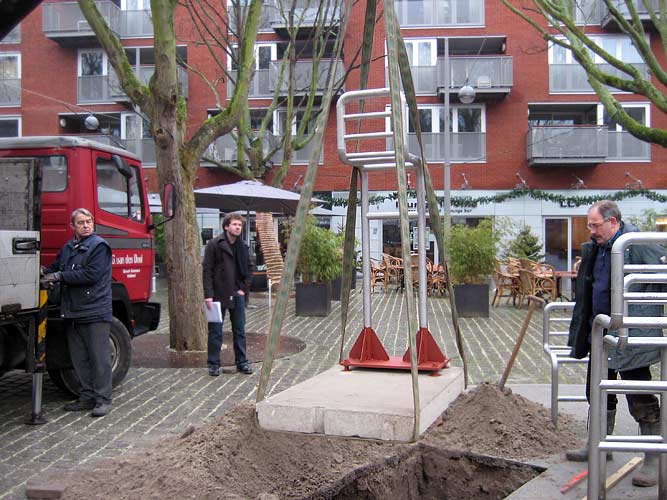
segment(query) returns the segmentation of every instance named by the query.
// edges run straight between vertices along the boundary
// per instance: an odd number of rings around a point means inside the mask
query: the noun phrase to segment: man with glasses
[[[94,233],[94,221],[91,212],[83,207],[72,211],[71,222],[75,237],[63,246],[55,260],[44,272],[42,283],[48,287],[60,286],[60,312],[64,322],[72,364],[81,384],[79,399],[63,406],[65,411],[92,411],[92,417],[101,417],[111,412],[112,394],[112,371],[109,335],[112,318],[112,294],[111,290],[112,252],[109,244]]]
[[[580,360],[589,355],[593,319],[599,314],[609,315],[611,311],[611,247],[621,234],[639,231],[636,227],[622,220],[619,206],[611,200],[603,200],[592,205],[588,211],[588,227],[592,241],[582,244],[582,258],[576,283],[576,302],[569,330],[568,344],[572,349],[571,356]],[[660,360],[659,350],[654,347],[629,346],[624,349],[613,349],[609,350],[608,379],[615,379],[620,375],[621,379],[651,381],[650,365]],[[652,394],[626,394],[631,416],[638,422],[642,435],[657,435],[660,430],[660,410],[657,397]],[[625,264],[660,264],[666,252],[657,245],[633,245],[625,252]],[[635,486],[649,487],[657,484],[657,454],[646,453],[644,463],[632,481]],[[630,316],[662,316],[662,305],[629,304]],[[611,394],[607,398],[607,434],[613,434],[618,396]],[[629,336],[661,336],[661,329],[634,328],[629,330]],[[567,452],[566,457],[573,461],[588,461],[588,447]],[[633,291],[650,291],[659,289],[659,284],[636,285]],[[590,399],[590,364],[589,360],[585,395]],[[606,457],[611,459],[611,452]]]

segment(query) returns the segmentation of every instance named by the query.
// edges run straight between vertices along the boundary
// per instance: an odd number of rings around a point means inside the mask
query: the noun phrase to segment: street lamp
[[[448,261],[449,253],[449,243],[451,232],[451,219],[450,215],[451,201],[450,191],[451,189],[451,159],[450,108],[450,91],[451,75],[449,45],[449,39],[445,37],[444,58],[444,72],[445,76],[444,89],[444,147],[443,151],[444,157],[444,188],[443,199],[444,237],[445,251],[444,253]],[[469,104],[473,102],[475,98],[475,89],[466,82],[459,91],[458,95],[460,102],[465,104]]]

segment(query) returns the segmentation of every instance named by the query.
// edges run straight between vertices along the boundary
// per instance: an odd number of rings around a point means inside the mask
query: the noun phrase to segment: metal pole
[[[421,165],[415,169],[417,178],[417,198],[419,210],[418,215],[418,272],[419,276],[418,297],[418,306],[419,328],[428,328],[427,295],[426,245],[426,211],[425,190],[426,192],[424,177],[423,166]]]
[[[360,172],[361,188],[361,218],[362,240],[362,263],[363,285],[363,313],[364,327],[368,328],[372,328],[371,319],[371,298],[370,283],[371,279],[370,252],[370,232],[368,215],[369,205],[368,180],[368,173],[362,168]]]
[[[451,77],[449,47],[449,39],[445,37],[444,56],[444,73],[445,79],[443,92],[444,94],[444,131],[443,130],[444,144],[443,152],[444,158],[443,218],[443,222],[444,234],[443,244],[445,245],[444,254],[448,261],[449,255],[449,243],[451,232],[451,222],[450,211],[451,199],[450,195],[451,185],[451,162],[450,158],[451,154],[450,117],[450,87]]]

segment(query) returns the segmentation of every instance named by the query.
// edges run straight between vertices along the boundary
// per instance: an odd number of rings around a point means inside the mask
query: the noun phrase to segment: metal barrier
[[[570,357],[571,348],[563,340],[568,338],[568,329],[562,330],[553,330],[553,325],[559,323],[570,323],[575,302],[552,302],[544,306],[543,321],[543,348],[550,360],[551,366],[551,416],[553,423],[557,426],[558,414],[558,402],[587,402],[586,395],[578,396],[573,395],[559,396],[559,368],[561,364],[588,364],[589,357],[578,359]],[[566,312],[568,316],[553,317],[554,312]]]
[[[667,261],[661,260],[662,264],[642,265],[626,265],[623,258],[629,246],[640,244],[667,244],[667,233],[628,233],[619,237],[613,245],[611,253],[611,316],[600,314],[594,319],[591,337],[591,389],[590,402],[591,420],[589,432],[589,458],[588,499],[606,499],[605,483],[607,462],[603,455],[609,451],[634,451],[660,453],[659,468],[658,498],[667,500],[667,419],[665,408],[667,389],[667,337],[629,337],[627,328],[667,328],[667,317],[631,317],[628,312],[628,303],[667,304],[667,292],[642,292],[630,291],[631,284],[652,283],[667,284]],[[606,429],[607,421],[606,401],[608,393],[615,394],[641,393],[648,394],[660,394],[660,435],[644,436],[631,435],[601,437],[601,429]],[[627,346],[652,346],[660,349],[660,381],[605,380],[608,372],[608,348],[623,349]],[[609,331],[618,331],[618,337],[603,334],[605,329]]]

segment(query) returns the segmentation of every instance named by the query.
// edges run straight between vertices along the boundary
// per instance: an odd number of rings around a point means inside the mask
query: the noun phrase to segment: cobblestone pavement
[[[114,390],[114,410],[105,418],[93,419],[86,413],[64,413],[60,407],[69,400],[46,376],[44,386],[44,411],[49,423],[39,426],[28,426],[23,424],[31,409],[31,376],[18,371],[5,375],[0,381],[0,500],[24,498],[25,483],[28,479],[99,459],[116,456],[161,436],[180,433],[190,424],[198,425],[219,415],[240,402],[254,399],[259,370],[256,364],[255,375],[225,374],[217,378],[209,377],[206,368],[153,369],[132,367],[122,385]],[[294,316],[294,303],[291,299],[282,334],[297,337],[306,343],[306,349],[294,355],[275,360],[270,383],[270,393],[280,391],[315,375],[337,364],[340,350],[340,306],[336,301],[328,318],[303,318]],[[503,305],[492,309],[489,319],[460,319],[467,360],[470,384],[499,380],[510,355],[527,310]],[[403,292],[390,290],[373,294],[373,327],[390,355],[403,355],[407,346],[407,323]],[[548,383],[550,379],[549,363],[542,350],[541,331],[542,312],[537,309],[510,377],[508,383]],[[447,299],[429,298],[429,329],[453,365],[462,365],[455,346]],[[255,296],[248,311],[247,332],[267,333],[270,314],[267,298]],[[359,289],[353,293],[344,353],[348,353],[362,326],[362,301]],[[563,366],[561,380],[567,383],[582,383],[585,373],[580,367]],[[165,310],[158,332],[169,330]]]

